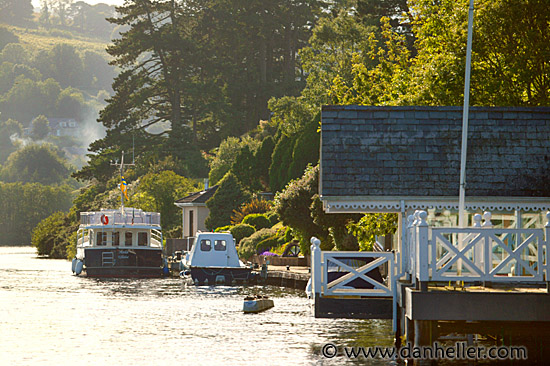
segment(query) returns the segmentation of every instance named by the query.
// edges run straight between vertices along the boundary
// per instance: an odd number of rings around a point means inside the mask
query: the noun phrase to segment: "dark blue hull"
[[[212,285],[219,284],[223,285],[242,284],[248,284],[255,283],[257,279],[257,274],[252,272],[252,268],[241,268],[219,267],[192,267],[190,270],[193,282],[198,285],[206,285],[204,284]]]
[[[88,277],[119,278],[140,278],[161,277],[164,275],[163,266],[162,249],[158,248],[122,248],[89,248],[84,250],[84,270]]]

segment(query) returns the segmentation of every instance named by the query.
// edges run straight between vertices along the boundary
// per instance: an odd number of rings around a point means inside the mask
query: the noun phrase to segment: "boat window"
[[[96,245],[99,246],[105,246],[107,243],[107,233],[105,232],[97,232],[96,239]]]
[[[202,241],[201,239],[200,247],[201,251],[210,251],[211,249],[211,241],[208,239],[203,239]]]
[[[125,246],[132,246],[133,242],[133,237],[132,232],[126,232],[125,235]]]
[[[112,232],[112,236],[111,238],[112,242],[112,246],[119,246],[120,244],[120,233],[118,232]]]
[[[217,251],[225,251],[226,249],[226,241],[224,240],[215,240],[214,250],[215,249]]]
[[[138,235],[138,245],[141,246],[147,246],[148,244],[148,237],[147,232],[139,232]]]

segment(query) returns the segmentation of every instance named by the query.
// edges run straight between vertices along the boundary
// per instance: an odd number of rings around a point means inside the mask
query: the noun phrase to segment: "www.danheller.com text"
[[[371,347],[339,347],[332,343],[328,343],[323,346],[321,350],[322,355],[326,358],[333,358],[338,356],[350,359],[357,359],[361,358],[370,359],[407,359],[456,360],[527,360],[527,348],[523,346],[476,346],[468,345],[467,342],[457,342],[449,346],[443,346],[435,341],[432,346],[414,346],[409,343],[405,346],[399,348],[375,346]]]

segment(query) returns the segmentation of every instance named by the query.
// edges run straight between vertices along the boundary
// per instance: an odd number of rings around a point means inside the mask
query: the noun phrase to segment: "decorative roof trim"
[[[396,212],[412,209],[428,209],[449,210],[453,209],[458,210],[458,197],[387,197],[381,196],[359,197],[341,197],[325,196],[321,198],[324,210],[329,213]],[[465,206],[467,210],[475,211],[479,210],[498,211],[514,211],[512,210],[539,211],[550,210],[550,198],[546,197],[474,197],[468,198],[467,196]]]
[[[178,203],[176,202],[175,204],[176,206],[181,208],[188,207],[206,207],[206,204],[204,203],[192,203],[194,202],[188,203]]]

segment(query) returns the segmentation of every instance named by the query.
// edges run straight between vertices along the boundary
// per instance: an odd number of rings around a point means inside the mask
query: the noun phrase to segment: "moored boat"
[[[255,296],[249,296],[245,297],[243,305],[243,311],[246,313],[257,313],[274,307],[274,301],[265,296],[257,295]]]
[[[123,208],[119,210],[104,210],[93,212],[84,212],[80,213],[81,221],[77,234],[76,256],[73,262],[73,272],[78,275],[84,273],[90,277],[161,277],[164,273],[164,266],[162,254],[162,236],[159,213],[145,212],[139,209],[129,208]]]
[[[121,209],[103,209],[99,211],[80,213],[80,225],[77,232],[76,255],[72,262],[72,271],[77,275],[84,273],[89,277],[162,277],[167,271],[163,257],[163,243],[160,217],[160,213],[152,212],[145,212],[140,209],[124,208],[124,198],[128,199],[127,192],[127,184],[123,175],[124,165],[124,152],[122,152],[121,162],[112,164],[120,167]]]
[[[186,254],[181,263],[183,268],[182,277],[190,276],[194,284],[199,285],[207,285],[222,284],[229,285],[234,284],[251,283],[256,280],[256,274],[252,272],[252,268],[243,264],[239,259],[235,245],[235,241],[230,233],[201,232],[199,231],[190,252]]]

